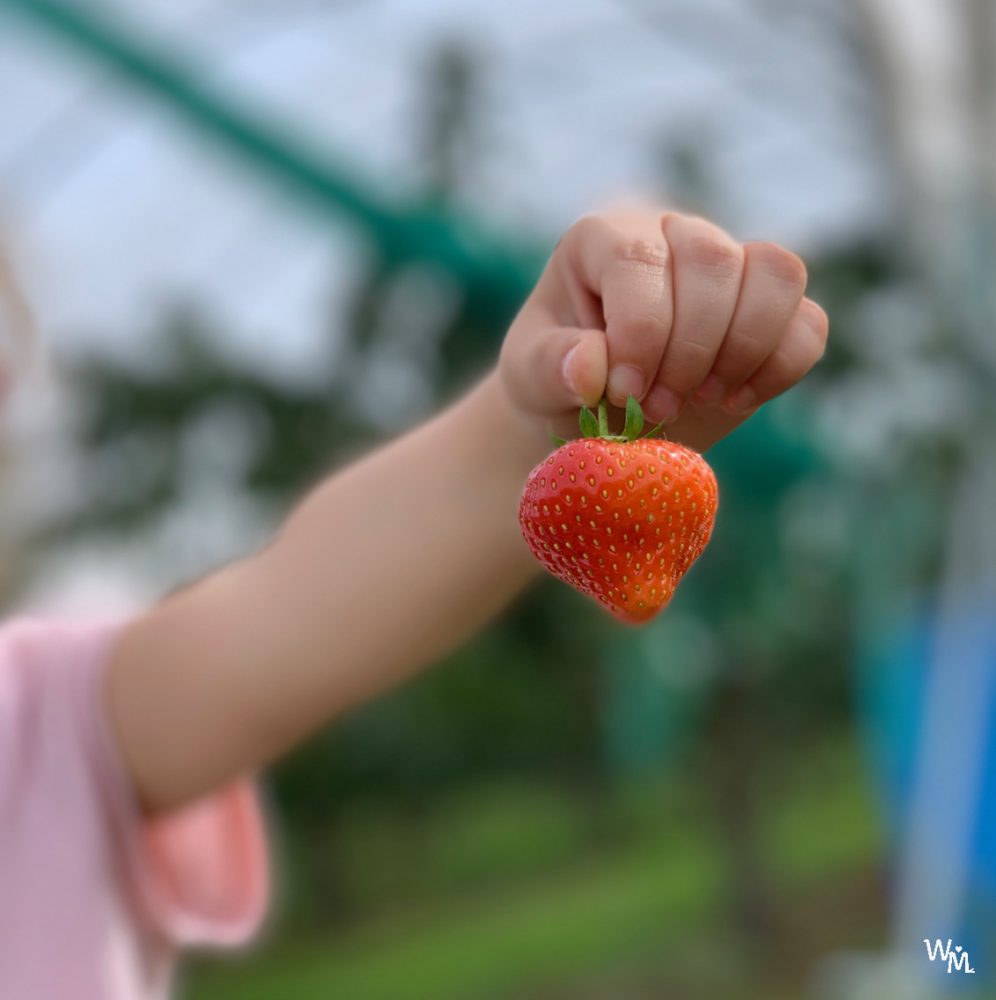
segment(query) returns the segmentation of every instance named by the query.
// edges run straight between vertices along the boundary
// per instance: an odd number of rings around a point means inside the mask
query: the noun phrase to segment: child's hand
[[[585,219],[565,236],[506,339],[499,368],[453,406],[425,424],[322,483],[302,502],[266,548],[183,590],[130,624],[115,645],[107,677],[110,720],[139,797],[148,809],[169,809],[194,800],[282,753],[330,718],[372,697],[444,655],[493,616],[538,570],[521,536],[516,512],[528,469],[550,450],[544,429],[552,420],[560,434],[572,434],[579,404],[598,402],[608,379],[610,399],[620,404],[631,391],[643,401],[649,418],[675,417],[668,434],[702,450],[732,428],[749,412],[802,377],[822,353],[828,325],[823,311],[803,297],[806,273],[798,258],[766,243],[740,245],[702,220],[648,211]]]
[[[501,352],[500,373],[509,398],[519,410],[551,421],[553,429],[565,436],[576,436],[576,410],[582,404],[594,405],[606,391],[610,402],[621,407],[629,393],[641,401],[649,424],[668,421],[667,436],[704,451],[766,402],[798,382],[823,355],[829,324],[824,310],[803,295],[808,277],[799,257],[769,242],[738,243],[719,228],[698,217],[647,210],[589,216],[576,223],[560,241],[534,290],[511,327]]]

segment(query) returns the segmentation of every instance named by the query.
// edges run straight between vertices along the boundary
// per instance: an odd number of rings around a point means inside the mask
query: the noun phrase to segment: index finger
[[[620,229],[601,217],[589,217],[576,224],[565,239],[564,250],[569,264],[586,289],[600,299],[607,342],[608,365],[607,394],[611,402],[623,406],[629,394],[641,400],[646,396],[661,361],[673,322],[673,304],[670,249],[658,225]]]

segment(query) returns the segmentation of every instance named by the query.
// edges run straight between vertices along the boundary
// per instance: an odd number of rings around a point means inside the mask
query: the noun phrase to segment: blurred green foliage
[[[271,775],[283,893],[280,924],[259,965],[214,970],[193,993],[198,997],[389,997],[558,996],[553,983],[573,982],[618,962],[657,983],[664,961],[672,974],[698,977],[700,997],[752,971],[757,954],[815,954],[795,941],[785,909],[814,905],[806,891],[785,888],[789,875],[833,895],[838,862],[868,911],[847,905],[837,944],[873,937],[880,898],[874,873],[874,824],[855,764],[833,793],[818,772],[812,749],[832,733],[832,753],[842,753],[849,702],[848,663],[854,628],[850,552],[812,547],[830,507],[849,502],[811,431],[810,407],[822,390],[821,379],[754,419],[711,454],[723,493],[715,541],[685,583],[666,615],[644,630],[625,631],[552,579],[542,581],[482,635],[422,678],[331,726],[282,762]],[[88,419],[80,442],[97,472],[117,453],[131,456],[127,477],[103,477],[100,491],[57,531],[61,539],[104,529],[139,532],[183,494],[183,435],[202,415],[222,406],[248,423],[254,448],[240,488],[281,510],[318,477],[384,436],[352,406],[350,380],[386,347],[378,307],[399,275],[374,266],[353,294],[347,349],[309,384],[287,387],[218,351],[212,329],[189,312],[175,317],[161,334],[171,363],[141,372],[105,360],[91,361],[75,374]],[[439,350],[423,373],[443,400],[493,358],[506,318],[488,323],[457,308],[438,335]],[[869,266],[861,256],[813,263],[815,282],[850,294]],[[698,933],[722,943],[731,965],[719,973],[700,962],[680,972]],[[772,813],[768,799],[787,758],[800,762],[793,803]],[[831,354],[823,379],[832,380],[848,361]],[[433,982],[431,995],[412,985]]]
[[[201,972],[196,998],[308,997],[643,996],[777,996],[824,947],[865,944],[880,930],[876,823],[847,732],[850,652],[854,641],[855,541],[828,530],[859,502],[820,445],[812,416],[823,391],[859,363],[851,340],[836,337],[820,372],[804,387],[753,419],[710,454],[722,487],[716,538],[663,617],[643,631],[625,631],[552,579],[540,583],[482,635],[421,679],[332,725],[286,759],[271,776],[284,894],[280,925],[263,957],[240,970],[224,965]],[[441,404],[492,362],[511,314],[419,264],[400,264],[386,249],[372,254],[349,299],[340,349],[291,386],[220,350],[210,322],[187,310],[167,317],[156,341],[165,362],[140,371],[105,358],[89,360],[74,373],[86,417],[79,442],[93,476],[86,503],[52,532],[52,543],[108,529],[137,535],[176,504],[191,470],[179,460],[189,428],[220,407],[242,424],[253,447],[237,489],[280,511],[324,473],[386,436],[385,422],[359,405],[356,387],[404,338],[385,306],[414,275],[419,291],[411,307],[439,319],[428,350],[401,351],[411,375]],[[445,46],[426,92],[426,204],[445,204],[459,178],[470,123],[476,123],[472,61]],[[848,247],[810,263],[814,294],[842,324],[862,295],[894,279],[895,265],[881,247]],[[702,198],[693,158],[682,150],[681,174]],[[714,941],[725,962],[696,952],[697,934]],[[127,475],[107,474],[124,456]]]
[[[352,855],[355,884],[378,896],[377,917],[323,932],[313,925],[292,938],[285,935],[255,959],[204,964],[194,969],[188,994],[195,1000],[344,997],[348,1000],[459,1000],[503,996],[596,998],[683,996],[788,997],[804,982],[808,962],[829,947],[863,947],[877,942],[882,909],[873,860],[879,848],[878,826],[858,760],[836,739],[809,747],[802,758],[778,763],[764,794],[761,844],[779,895],[779,947],[762,953],[745,948],[726,916],[729,874],[722,833],[706,792],[688,772],[622,782],[603,800],[597,825],[581,798],[536,781],[487,786],[444,799],[419,820],[390,804],[352,825],[340,846]]]

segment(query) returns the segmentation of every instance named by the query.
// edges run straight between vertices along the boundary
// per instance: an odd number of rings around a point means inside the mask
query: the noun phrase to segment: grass
[[[558,868],[515,878],[501,846],[496,849],[508,876],[504,884],[484,886],[458,897],[433,898],[344,931],[273,943],[254,955],[238,961],[213,961],[196,969],[186,994],[189,1000],[424,1000],[484,1000],[488,998],[555,994],[557,990],[642,969],[659,970],[661,963],[681,967],[704,941],[724,942],[719,956],[705,959],[691,975],[708,978],[711,960],[714,973],[740,981],[749,971],[726,922],[727,860],[713,828],[701,817],[650,819],[641,834],[597,851],[577,850]],[[819,783],[808,780],[804,772],[767,804],[762,832],[767,865],[776,888],[803,908],[810,889],[868,869],[879,847],[875,818],[852,754],[835,752],[821,762]],[[524,825],[531,823],[527,808],[517,813]],[[654,817],[652,803],[644,811]]]

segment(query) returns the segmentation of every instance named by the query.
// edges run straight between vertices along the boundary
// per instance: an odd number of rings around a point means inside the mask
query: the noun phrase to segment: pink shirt
[[[38,620],[19,620],[0,628],[0,996],[5,1000],[158,1000],[167,996],[177,948],[196,944],[233,945],[246,941],[261,923],[269,892],[263,818],[252,784],[245,780],[175,814],[150,821],[142,818],[107,721],[103,680],[108,654],[121,623],[63,624]]]

